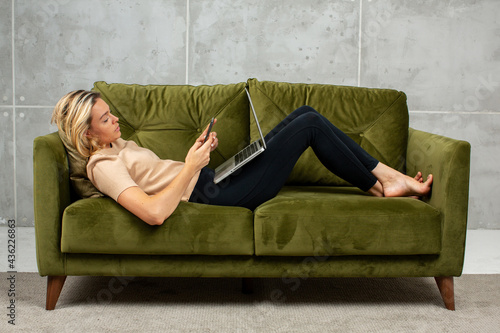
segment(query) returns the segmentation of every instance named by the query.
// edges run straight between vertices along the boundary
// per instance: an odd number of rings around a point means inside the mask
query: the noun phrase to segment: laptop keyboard
[[[260,143],[259,141],[255,141],[237,154],[235,156],[235,165],[239,164],[254,153],[260,148]]]

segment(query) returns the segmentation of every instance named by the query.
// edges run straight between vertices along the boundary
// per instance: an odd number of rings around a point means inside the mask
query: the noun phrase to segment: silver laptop
[[[255,110],[248,90],[246,87],[245,90],[248,96],[252,112],[259,132],[260,138],[249,145],[243,149],[235,155],[223,163],[215,169],[214,183],[216,184],[224,179],[260,154],[267,148]]]

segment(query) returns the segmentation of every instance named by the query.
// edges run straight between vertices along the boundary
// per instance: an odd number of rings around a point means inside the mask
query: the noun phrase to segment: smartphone
[[[204,143],[208,140],[210,132],[211,132],[212,127],[214,123],[214,118],[212,118],[210,122],[209,127],[207,133],[205,137]]]

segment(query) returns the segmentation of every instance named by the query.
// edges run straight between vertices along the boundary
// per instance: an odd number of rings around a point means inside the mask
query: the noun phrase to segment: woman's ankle
[[[386,165],[381,162],[380,161],[377,165],[371,172],[378,180],[381,184],[383,184],[388,181],[396,177],[404,175],[398,171]]]
[[[373,196],[379,197],[383,197],[384,196],[384,192],[382,184],[378,181],[377,181],[374,186],[370,188],[367,192]]]

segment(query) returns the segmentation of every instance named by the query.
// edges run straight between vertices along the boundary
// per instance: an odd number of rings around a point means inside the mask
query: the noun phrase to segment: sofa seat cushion
[[[261,256],[325,256],[348,255],[402,255],[439,254],[441,247],[441,213],[421,200],[409,198],[379,198],[370,196],[356,188],[348,187],[328,187],[308,186],[294,187],[286,187],[273,199],[259,206],[255,212],[255,254]]]
[[[142,221],[108,197],[83,199],[75,202],[66,208],[63,215],[61,247],[63,253],[135,254],[154,255],[166,255],[170,254],[187,255],[250,255],[254,254],[253,237],[253,216],[250,210],[238,207],[223,207],[181,202],[176,211],[160,226],[151,226]]]

